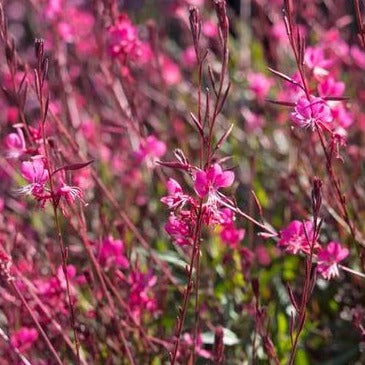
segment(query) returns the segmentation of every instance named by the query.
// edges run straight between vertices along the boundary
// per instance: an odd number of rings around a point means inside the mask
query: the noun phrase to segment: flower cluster
[[[35,280],[34,281],[36,292],[46,306],[50,308],[57,308],[57,311],[67,316],[68,308],[67,300],[64,294],[67,286],[63,268],[59,266],[56,273],[53,275],[41,277]],[[78,298],[76,294],[79,287],[86,283],[84,275],[78,275],[75,266],[70,264],[66,268],[67,277],[69,282],[71,296],[73,301],[77,304]]]
[[[170,178],[167,183],[168,195],[160,200],[171,209],[171,213],[165,226],[165,229],[175,243],[181,246],[193,244],[194,228],[198,219],[204,222],[208,225],[220,225],[220,236],[223,242],[227,243],[231,247],[236,248],[238,244],[244,237],[244,229],[235,229],[234,222],[234,212],[225,207],[228,199],[218,190],[230,187],[234,181],[234,172],[227,170],[224,171],[217,162],[205,170],[195,168],[195,172],[192,174],[196,198],[183,192],[182,188],[176,180]]]
[[[242,241],[245,235],[245,229],[237,229],[234,224],[234,220],[235,218],[234,214],[231,210],[227,208],[223,208],[221,211],[221,225],[220,236],[221,240],[229,246],[233,248],[237,248],[238,244]]]
[[[338,264],[343,260],[349,255],[349,249],[342,247],[340,243],[332,241],[326,247],[321,249],[318,253],[318,272],[326,279],[331,279],[339,276]]]
[[[23,327],[19,329],[19,330],[12,334],[10,341],[12,346],[13,346],[23,353],[30,349],[38,339],[38,331],[34,328]]]
[[[158,309],[158,304],[153,292],[152,289],[157,283],[157,277],[150,270],[147,274],[137,270],[133,270],[129,275],[128,282],[130,290],[128,302],[129,307],[133,316],[139,321],[140,321],[143,313],[148,312],[152,313],[156,313]]]
[[[107,236],[102,242],[98,256],[101,265],[105,268],[109,268],[114,267],[122,269],[125,269],[129,267],[129,261],[125,255],[125,250],[123,241],[119,240],[115,240],[112,236]]]
[[[311,221],[299,222],[301,221],[294,220],[284,229],[280,233],[280,239],[278,242],[278,247],[284,250],[288,253],[296,255],[301,253],[305,255],[311,254],[317,257],[317,264],[318,272],[326,279],[331,279],[339,276],[338,264],[349,255],[349,250],[341,246],[341,244],[337,242],[331,242],[324,248],[319,244],[316,237],[314,237],[313,229],[313,225]]]
[[[65,181],[65,177],[60,174],[57,180],[57,184],[53,193],[53,195],[48,183],[50,178],[48,170],[45,165],[43,156],[38,155],[33,157],[31,161],[22,162],[21,167],[21,174],[28,183],[29,184],[18,190],[21,193],[31,195],[44,206],[47,201],[52,199],[58,205],[61,199],[64,198],[68,204],[72,204],[79,199],[83,203],[83,195],[82,191],[79,187],[68,185]]]
[[[141,141],[138,149],[135,153],[135,158],[138,163],[146,162],[149,167],[153,166],[156,159],[160,158],[164,155],[166,151],[166,147],[165,143],[159,140],[155,136],[151,135]]]
[[[139,37],[137,28],[129,18],[127,14],[121,14],[116,23],[111,26],[108,30],[109,53],[114,57],[119,57],[123,62],[127,62],[129,60],[134,62],[145,63],[151,59],[152,52],[148,44],[142,41]]]
[[[52,173],[48,170],[49,166],[49,162],[45,156],[43,142],[40,131],[35,129],[31,129],[31,141],[35,146],[28,147],[23,130],[23,125],[17,124],[13,126],[16,128],[16,133],[11,133],[6,136],[4,142],[7,158],[20,161],[20,172],[22,176],[28,184],[17,190],[19,193],[33,196],[43,207],[47,201],[51,201],[57,205],[64,199],[68,204],[72,204],[78,200],[83,202],[83,191],[77,186],[69,185],[66,181],[66,170],[76,170],[88,164],[65,166],[56,170]],[[52,186],[53,190],[52,192],[50,180],[52,177]]]
[[[293,123],[297,126],[303,128],[310,128],[314,130],[316,126],[319,126],[324,123],[332,123],[333,119],[330,108],[328,106],[322,98],[311,96],[309,100],[306,96],[302,96],[297,102],[293,113],[291,114]]]

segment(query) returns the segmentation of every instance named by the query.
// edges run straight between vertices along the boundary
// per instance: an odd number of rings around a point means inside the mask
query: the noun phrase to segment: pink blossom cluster
[[[22,194],[32,195],[43,207],[47,201],[51,201],[57,205],[64,199],[68,204],[72,204],[78,200],[83,202],[83,192],[78,186],[74,186],[67,183],[66,171],[69,167],[70,170],[75,169],[71,166],[65,166],[55,170],[53,174],[49,172],[40,129],[30,129],[31,133],[31,141],[28,148],[24,133],[22,124],[15,124],[16,133],[11,133],[6,136],[4,140],[4,145],[7,157],[20,162],[20,172],[22,176],[28,184],[17,190]],[[53,185],[51,190],[50,179],[52,174]]]
[[[287,88],[279,94],[279,98],[287,103],[294,102],[294,109],[291,114],[291,120],[294,126],[314,130],[318,127],[334,135],[339,134],[345,138],[348,133],[348,129],[354,124],[354,114],[348,107],[344,94],[345,90],[345,86],[344,82],[338,79],[338,71],[337,67],[343,64],[347,64],[351,62],[348,57],[349,51],[347,45],[344,45],[338,34],[329,32],[323,36],[324,41],[316,45],[306,48],[304,56],[304,63],[305,69],[309,72],[303,77],[303,73],[296,72],[290,76],[286,76],[286,81],[291,80],[288,84]],[[326,37],[335,37],[329,42],[325,41]],[[334,46],[338,44],[341,48],[338,49]],[[340,49],[342,52],[335,53]]]
[[[119,239],[115,239],[110,235],[103,240],[97,253],[98,260],[103,270],[115,272],[121,283],[128,293],[127,302],[128,308],[135,319],[139,322],[145,312],[155,314],[158,310],[158,304],[153,292],[153,289],[157,281],[157,277],[153,274],[151,270],[145,273],[136,268],[131,268],[130,260],[126,255],[124,242]]]
[[[108,269],[112,268],[127,269],[129,266],[129,260],[125,255],[125,251],[124,242],[121,240],[115,240],[112,236],[108,236],[102,241],[100,249],[98,256],[100,263],[104,269]]]
[[[142,317],[143,313],[148,312],[156,314],[158,310],[158,304],[156,298],[152,289],[154,288],[157,282],[157,278],[151,271],[144,273],[138,270],[133,270],[130,274],[127,281],[129,285],[129,293],[128,304],[132,314],[139,322]]]
[[[230,187],[234,181],[234,172],[227,170],[223,170],[219,164],[215,163],[205,170],[197,169],[193,175],[194,189],[197,196],[193,196],[185,193],[179,183],[175,180],[170,178],[167,183],[167,187],[168,195],[160,199],[172,211],[165,226],[165,229],[175,243],[181,246],[192,244],[194,239],[194,228],[198,219],[204,222],[208,225],[220,225],[220,236],[223,242],[233,248],[237,247],[239,243],[244,237],[245,231],[242,229],[237,229],[234,224],[234,212],[224,206],[227,198],[218,190]],[[199,207],[201,207],[201,212],[199,216],[199,212]]]
[[[162,141],[158,140],[155,136],[151,135],[141,141],[138,149],[135,153],[136,162],[141,163],[146,161],[148,166],[151,167],[155,164],[152,163],[157,159],[161,158],[165,154],[166,150],[166,144]]]
[[[72,204],[77,200],[83,201],[82,197],[83,195],[81,189],[76,186],[70,186],[65,182],[65,178],[61,176],[58,180],[59,180],[53,195],[48,183],[49,181],[49,172],[45,165],[43,156],[38,155],[33,157],[33,160],[22,162],[21,167],[21,174],[29,184],[20,189],[19,192],[32,195],[36,200],[40,202],[43,207],[48,200],[54,199],[54,201],[57,205],[63,197],[68,204]]]
[[[65,43],[74,44],[78,55],[83,58],[95,54],[96,48],[96,40],[92,32],[95,24],[95,19],[92,12],[86,10],[81,6],[80,2],[73,2],[66,0],[49,0],[44,2],[45,3],[44,12],[43,11],[44,17],[53,27],[53,32],[49,32],[46,36],[47,42],[47,46],[50,47],[59,39]]]
[[[229,246],[233,248],[237,248],[238,244],[242,241],[245,235],[245,229],[237,229],[234,224],[235,217],[233,211],[227,208],[223,208],[221,211],[221,215],[222,221],[221,225],[220,236],[221,240]]]
[[[67,299],[64,294],[66,289],[66,280],[63,272],[63,268],[60,266],[56,268],[56,272],[48,275],[41,276],[37,276],[33,281],[35,292],[42,301],[45,306],[50,309],[57,309],[58,313],[67,317],[68,313],[68,306]],[[85,275],[77,273],[77,269],[74,265],[68,264],[66,270],[70,288],[70,292],[74,303],[77,303],[79,298],[77,294],[78,290],[85,284]],[[25,262],[18,264],[19,270],[26,272],[32,268],[28,267]],[[23,283],[20,280],[18,284],[25,295],[27,291]],[[33,304],[32,300],[29,304]]]
[[[38,338],[38,331],[34,328],[23,327],[11,335],[11,345],[18,349],[21,353],[25,352],[32,347],[37,340]]]
[[[299,222],[301,221],[294,220],[284,229],[280,233],[280,239],[277,245],[286,252],[295,255],[301,253],[307,255],[311,254],[317,257],[317,267],[318,271],[325,279],[329,280],[339,276],[339,269],[338,264],[349,255],[349,250],[341,245],[340,243],[333,241],[329,242],[326,247],[321,247],[313,233],[313,225],[311,221]]]
[[[132,22],[129,18],[128,15],[123,13],[119,17],[116,23],[109,27],[108,32],[109,51],[112,56],[120,58],[124,62],[130,61],[140,63],[147,63],[151,59],[152,53],[151,49],[148,43],[142,41],[139,36],[137,27]]]
[[[302,128],[310,128],[314,130],[316,126],[320,126],[326,123],[332,123],[333,119],[330,109],[326,103],[322,98],[311,96],[309,100],[306,96],[302,96],[297,102],[293,113],[292,114],[292,120],[295,125]]]

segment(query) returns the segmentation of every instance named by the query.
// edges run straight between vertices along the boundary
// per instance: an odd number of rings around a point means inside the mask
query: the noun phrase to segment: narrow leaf
[[[90,160],[90,161],[83,163],[77,163],[63,166],[55,170],[52,174],[53,175],[58,172],[62,171],[62,170],[66,171],[77,170],[84,168],[94,162],[94,160]]]

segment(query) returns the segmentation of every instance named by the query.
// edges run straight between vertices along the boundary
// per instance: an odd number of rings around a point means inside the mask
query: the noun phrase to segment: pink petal
[[[22,162],[20,170],[21,170],[21,173],[25,179],[29,182],[33,182],[34,178],[34,171],[32,162],[28,161],[24,161],[26,162]]]
[[[234,174],[232,171],[224,171],[223,173],[217,176],[215,180],[215,184],[214,184],[216,188],[222,188],[231,186],[233,184],[235,175]]]
[[[171,178],[170,178],[167,183],[167,189],[170,195],[173,195],[177,193],[181,193],[182,191],[182,189],[180,185],[175,179]]]
[[[207,178],[208,182],[213,183],[217,177],[218,176],[222,173],[222,169],[219,164],[214,164],[214,165],[210,167],[207,171]]]
[[[209,189],[207,175],[204,171],[198,171],[196,174],[196,178],[194,184],[194,188],[197,193],[200,197],[203,197],[207,195],[209,191]]]

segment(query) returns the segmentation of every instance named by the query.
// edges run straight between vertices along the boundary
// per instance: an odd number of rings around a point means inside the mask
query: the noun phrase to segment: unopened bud
[[[199,11],[196,6],[191,6],[189,9],[189,14],[190,12],[189,18],[190,26],[192,34],[194,46],[197,57],[199,57],[199,46],[198,48],[201,30],[201,21]]]
[[[322,202],[322,182],[319,178],[315,177],[314,177],[313,181],[312,196],[312,206],[313,214],[317,216],[318,216],[319,212]]]
[[[226,1],[224,0],[215,0],[215,8],[218,19],[218,24],[221,34],[223,40],[227,40],[229,28],[229,23],[226,11]]]

